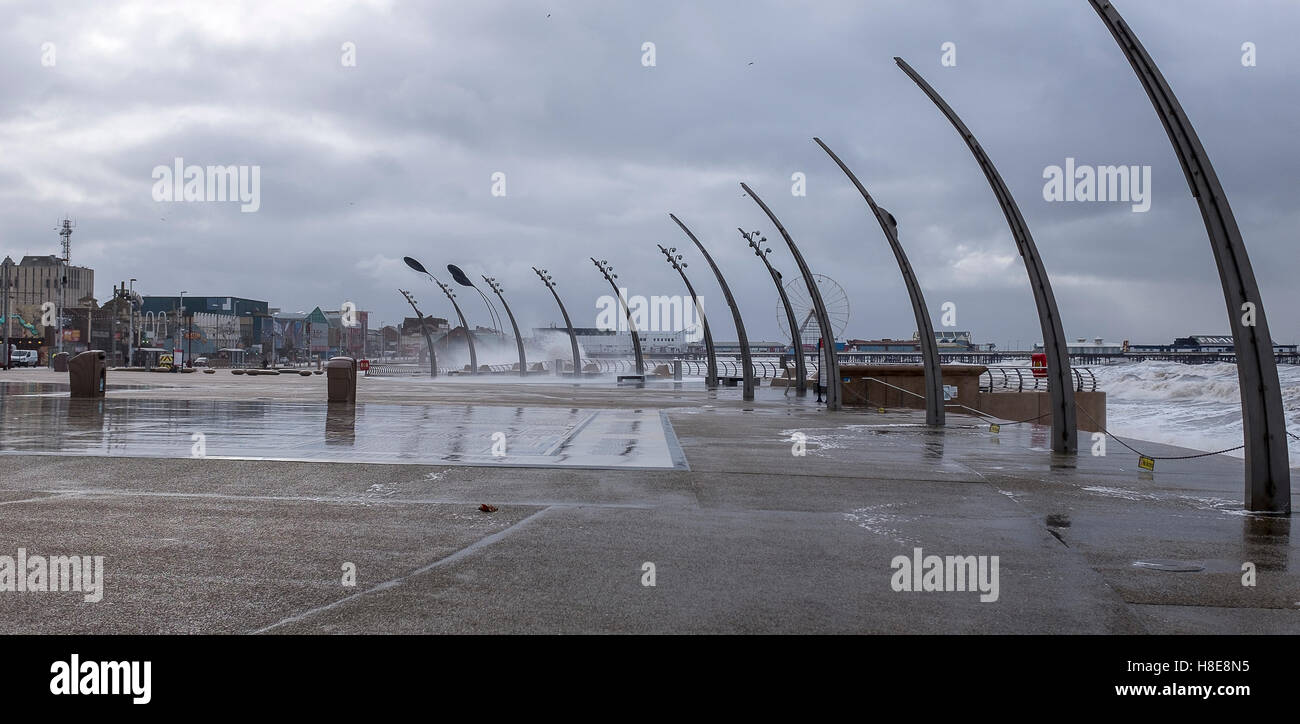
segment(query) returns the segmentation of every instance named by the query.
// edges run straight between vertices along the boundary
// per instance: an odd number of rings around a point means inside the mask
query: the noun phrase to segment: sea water
[[[1089,366],[1097,380],[1097,389],[1107,394],[1107,426],[1110,432],[1122,438],[1130,437],[1209,451],[1215,451],[1241,445],[1243,441],[1242,415],[1236,365],[1223,363],[1193,364],[1159,361]],[[1278,365],[1287,430],[1300,436],[1300,365]],[[1300,440],[1288,437],[1291,467],[1300,467]],[[1244,451],[1238,450],[1228,454],[1242,458]]]

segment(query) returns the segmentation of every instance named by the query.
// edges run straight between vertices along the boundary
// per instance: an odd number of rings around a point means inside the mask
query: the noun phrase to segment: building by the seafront
[[[1125,341],[1122,346],[1124,352],[1147,353],[1184,352],[1229,353],[1235,352],[1234,337],[1230,335],[1220,334],[1216,335],[1192,335],[1176,338],[1169,344],[1131,344]],[[1274,355],[1295,355],[1300,346],[1293,344],[1281,344],[1273,341]]]
[[[54,255],[26,255],[17,264],[7,255],[0,264],[0,282],[8,278],[8,288],[0,291],[8,294],[8,313],[0,324],[0,336],[6,328],[15,347],[40,351],[43,359],[58,346],[58,334],[62,334],[65,351],[78,351],[87,345],[91,328],[86,324],[96,304],[94,297],[94,270],[88,267],[64,264],[62,258]],[[41,325],[42,307],[47,302],[62,306],[62,325],[48,328]],[[78,318],[83,319],[81,328],[75,323]],[[73,310],[81,310],[79,316]]]
[[[170,350],[179,349],[192,357],[213,357],[232,358],[241,363],[259,359],[263,353],[263,339],[270,320],[268,302],[229,296],[186,296],[143,296],[136,321],[141,346]]]

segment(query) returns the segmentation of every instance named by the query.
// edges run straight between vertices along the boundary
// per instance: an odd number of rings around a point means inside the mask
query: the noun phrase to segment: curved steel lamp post
[[[1221,183],[1183,108],[1145,48],[1109,1],[1089,0],[1125,54],[1148,95],[1164,127],[1185,174],[1191,193],[1197,200],[1211,244],[1234,337],[1243,421],[1245,452],[1245,509],[1263,512],[1289,513],[1291,500],[1289,462],[1282,397],[1274,352],[1260,293],[1239,228]],[[1254,308],[1253,325],[1244,323],[1247,310]]]
[[[682,261],[682,255],[676,253],[676,248],[667,248],[658,244],[659,251],[663,252],[669,264],[678,272],[686,286],[695,310],[701,321],[706,349],[707,362],[706,385],[707,389],[714,390],[718,387],[717,364],[714,342],[708,322],[698,296],[695,292],[684,271],[688,264]]]
[[[437,377],[436,356],[432,339],[424,322],[424,317],[421,311],[416,307],[417,302],[409,292],[399,288],[399,291],[405,298],[415,312],[428,348],[430,359],[430,378]]]
[[[499,298],[502,303],[511,324],[516,340],[519,358],[520,376],[527,376],[527,365],[524,346],[522,340],[516,321],[504,297],[502,288],[497,282],[495,278],[490,278],[485,275],[481,275],[484,280]]]
[[[896,259],[909,294],[917,326],[924,373],[927,425],[942,426],[945,422],[945,414],[941,367],[932,322],[919,283],[897,236],[897,221],[888,211],[879,207],[855,175],[831,149],[818,138],[814,137],[814,141],[829,155],[848,177],[863,197],[878,221]]]
[[[459,267],[453,264],[448,264],[447,269],[455,281],[462,286],[473,288],[479,294],[489,312],[490,319],[498,335],[504,338],[504,333],[499,314],[490,300],[469,278]]]
[[[694,243],[709,264],[724,294],[726,300],[731,310],[739,341],[742,363],[743,391],[742,397],[744,401],[752,401],[754,397],[755,382],[750,349],[745,328],[738,307],[730,290],[720,270],[710,255],[690,229],[674,215],[670,213],[670,217]]]
[[[796,360],[797,396],[805,396],[807,391],[807,374],[802,340],[797,319],[782,282],[782,275],[771,264],[767,257],[771,250],[765,247],[766,237],[761,235],[759,231],[747,232],[738,227],[741,234],[755,251],[755,255],[763,261],[776,287],[788,320],[792,339],[792,347]]]
[[[434,277],[418,261],[411,257],[403,257],[404,262],[415,271],[423,273],[438,286],[448,298],[457,314],[462,327],[465,331],[470,359],[471,374],[478,375],[478,368],[475,348],[472,333],[458,304],[455,300],[455,295],[449,287]]]
[[[826,409],[833,411],[842,409],[841,378],[839,372],[838,359],[834,344],[834,331],[817,283],[802,255],[785,228],[766,204],[743,181],[740,186],[762,209],[785,240],[799,268],[808,290],[818,322],[819,331],[822,336],[825,360],[823,365],[826,369],[827,388]]]
[[[625,312],[634,347],[637,375],[644,375],[644,363],[639,335],[633,320],[630,308],[614,280],[618,277],[613,272],[613,268],[604,260],[595,260],[593,256],[591,260],[610,284]]]
[[[565,308],[555,289],[555,285],[548,271],[544,269],[540,270],[535,267],[531,267],[552,293],[563,316],[569,334],[572,350],[574,373],[575,377],[581,374],[580,356],[576,333]],[[562,370],[556,370],[558,374]]]
[[[1047,378],[1052,409],[1052,450],[1061,453],[1077,453],[1077,429],[1076,408],[1067,345],[1050,281],[1026,223],[1008,188],[974,136],[952,109],[932,87],[901,58],[895,57],[895,62],[935,104],[948,119],[968,146],[984,173],[1002,209],[1026,267],[1037,308],[1047,361]]]

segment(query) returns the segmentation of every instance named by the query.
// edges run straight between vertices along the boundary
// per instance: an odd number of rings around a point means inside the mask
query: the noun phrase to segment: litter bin
[[[356,400],[357,368],[357,363],[355,359],[350,357],[333,357],[326,363],[325,368],[329,403],[345,403],[354,404]]]
[[[65,364],[70,376],[70,396],[76,398],[95,398],[104,396],[106,379],[105,351],[100,350],[90,350],[77,355]]]
[[[58,372],[67,372],[69,369],[68,363],[69,357],[68,353],[64,352],[60,352],[51,356],[51,362],[53,367],[53,371]]]

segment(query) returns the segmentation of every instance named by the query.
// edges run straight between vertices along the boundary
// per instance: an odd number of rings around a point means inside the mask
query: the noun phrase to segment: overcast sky
[[[101,301],[118,280],[133,277],[144,294],[243,295],[292,311],[353,301],[378,323],[410,313],[396,288],[413,288],[426,313],[447,317],[452,311],[433,286],[402,266],[401,256],[415,256],[447,282],[446,263],[499,278],[523,325],[560,323],[560,316],[529,265],[550,268],[577,324],[594,324],[597,297],[609,290],[587,257],[608,259],[633,294],[680,294],[680,282],[654,245],[690,246],[667,214],[677,213],[711,250],[740,301],[751,339],[780,339],[774,289],[735,227],[763,230],[787,279],[798,276],[791,254],[738,182],[749,183],[783,220],[813,269],[838,281],[851,299],[850,337],[909,337],[915,328],[901,278],[880,229],[853,187],[810,138],[825,139],[894,216],[938,327],[941,303],[957,304],[957,328],[973,330],[977,341],[1027,345],[1040,339],[1028,278],[996,201],[972,156],[948,122],[890,59],[902,55],[942,93],[980,140],[1017,198],[1053,282],[1067,335],[1148,342],[1227,330],[1227,316],[1207,236],[1166,135],[1123,54],[1086,0],[943,0],[816,2],[266,2],[32,2],[0,2],[0,254],[56,254],[55,225],[64,214],[76,219],[71,261],[94,268]],[[1220,175],[1245,238],[1276,340],[1300,339],[1296,130],[1300,6],[1291,0],[1130,0],[1117,4],[1180,98]],[[1128,203],[1045,202],[1043,171],[1070,156],[1081,165],[1151,165],[1152,208],[1136,214]],[[243,214],[238,203],[155,202],[153,169],[179,158],[199,166],[241,164],[260,167],[260,209]],[[693,248],[682,252],[720,340],[736,338],[707,265]],[[472,322],[486,323],[481,303],[461,295]],[[1256,44],[1257,66],[1242,66],[1244,42]],[[941,65],[941,45],[956,45],[956,66]],[[790,193],[795,172],[806,174],[806,197]],[[505,173],[506,196],[491,195],[493,173]],[[645,42],[655,43],[655,66],[643,66]],[[355,46],[355,66],[344,65],[344,43]]]

